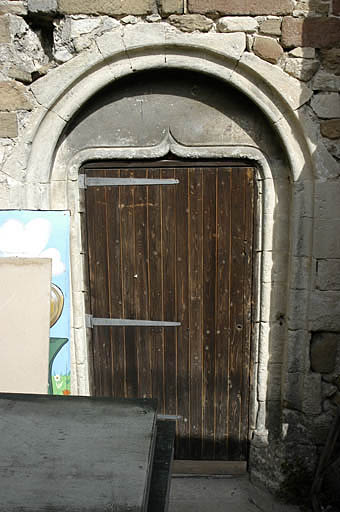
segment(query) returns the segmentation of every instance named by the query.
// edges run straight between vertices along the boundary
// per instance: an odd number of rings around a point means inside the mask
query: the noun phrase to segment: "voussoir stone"
[[[330,119],[332,120],[323,121],[320,126],[321,134],[325,137],[329,138],[330,139],[335,139],[340,138],[340,119]]]
[[[277,63],[279,59],[283,53],[283,49],[275,39],[269,37],[263,36],[257,36],[254,38],[253,49],[254,53],[259,57],[271,63]]]
[[[311,341],[311,367],[314,372],[321,373],[330,373],[334,371],[336,360],[337,351],[340,339],[339,333],[325,332],[314,332]]]
[[[155,4],[154,0],[98,0],[89,2],[88,0],[58,0],[58,9],[61,14],[96,14],[119,15],[126,15],[130,14],[137,15],[143,15],[152,14],[155,9]]]
[[[17,126],[17,118],[15,113],[13,112],[0,112],[0,138],[12,138],[17,137],[18,133]]]
[[[294,4],[292,0],[277,0],[274,2],[271,0],[227,0],[188,0],[188,6],[189,12],[205,14],[210,13],[219,13],[223,15],[280,15],[291,14],[293,11]]]
[[[284,70],[289,74],[300,80],[305,81],[309,81],[314,75],[317,71],[320,65],[319,61],[300,58],[290,58],[285,62]]]
[[[229,17],[223,17],[218,20],[216,27],[219,32],[242,32],[251,33],[256,31],[258,27],[258,23],[255,18],[244,16],[233,16]]]
[[[287,48],[304,46],[316,48],[325,48],[340,47],[340,39],[339,35],[340,31],[340,19],[333,17],[329,18],[325,17],[297,18],[291,16],[287,16],[283,18],[282,27],[282,34],[281,41],[283,46]]]
[[[29,100],[25,95],[26,91],[25,87],[21,84],[14,81],[4,81],[0,83],[0,111],[31,110],[32,106]]]
[[[188,14],[180,16],[181,15],[173,15],[169,16],[169,20],[172,25],[184,32],[192,32],[196,31],[207,32],[210,30],[213,25],[213,21],[205,16],[198,14]]]

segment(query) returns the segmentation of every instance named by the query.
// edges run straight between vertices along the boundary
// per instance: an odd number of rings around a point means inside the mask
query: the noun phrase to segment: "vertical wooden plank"
[[[214,456],[214,398],[215,362],[215,303],[216,281],[216,180],[216,167],[204,169],[203,174],[203,299],[203,359],[202,363],[203,367],[203,388],[202,392],[203,414],[202,459],[212,460]]]
[[[122,318],[123,314],[123,308],[121,254],[120,212],[120,187],[105,187],[106,193],[107,223],[106,227],[107,245],[108,275],[108,280],[107,287],[110,306],[109,316],[112,318]],[[125,391],[124,387],[125,375],[125,350],[124,329],[121,327],[105,328],[110,332],[112,352],[112,397],[124,397]],[[118,170],[106,170],[105,177],[120,177],[120,171]],[[98,227],[103,230],[103,225]],[[101,292],[103,295],[103,288]]]
[[[86,193],[87,228],[88,234],[89,272],[90,282],[91,304],[91,313],[95,316],[109,316],[110,312],[110,306],[108,293],[100,293],[100,289],[107,289],[108,274],[107,255],[107,239],[106,235],[107,215],[106,193],[104,188],[98,187],[88,188]],[[110,330],[98,327],[93,330],[92,343],[94,366],[94,394],[97,396],[110,396],[112,391],[112,377],[111,364],[112,360],[111,351],[111,343]]]
[[[190,224],[189,237],[189,304],[190,354],[190,450],[192,459],[197,459],[201,457],[202,432],[202,297],[202,260],[203,256],[202,245],[203,238],[202,203],[202,168],[194,168],[189,171],[189,181],[190,209],[189,220]]]
[[[249,404],[250,376],[250,358],[251,336],[252,314],[252,263],[253,259],[254,205],[254,170],[251,168],[244,169],[245,175],[245,206],[244,251],[244,273],[245,277],[244,286],[243,311],[243,323],[244,327],[243,340],[243,351],[241,403],[241,449],[240,458],[246,460],[248,453]]]
[[[222,168],[218,168],[216,184],[217,190],[216,210],[217,226],[216,262],[217,270],[216,274],[215,327],[216,344],[215,353],[215,454],[216,460],[228,459],[228,442],[227,415],[229,399],[228,385],[229,373],[229,360],[228,356],[229,352],[230,324],[229,316],[230,296],[230,261],[231,239],[231,219],[229,214],[231,201],[231,173],[230,169]]]
[[[162,206],[162,247],[163,269],[163,301],[164,305],[163,320],[177,321],[176,294],[176,206],[175,202],[176,192],[176,185],[161,186]],[[167,414],[177,414],[177,363],[176,328],[169,327],[164,329],[164,346],[165,356],[164,360],[165,384],[165,410]],[[161,169],[161,178],[168,179],[174,177],[174,169]]]
[[[188,224],[188,178],[189,170],[184,168],[177,168],[174,176],[180,181],[176,188],[176,288],[177,320],[182,324],[177,330],[177,402],[178,414],[181,418],[177,423],[177,434],[175,446],[175,457],[180,459],[183,458],[190,458],[190,450],[189,439],[190,435],[189,408],[189,400],[190,396],[189,387],[189,301],[188,274],[188,249],[189,245],[188,234],[189,227]]]
[[[149,319],[149,314],[148,287],[149,283],[148,272],[148,238],[147,240],[148,193],[147,186],[135,186],[134,206],[135,220],[135,270],[134,279],[135,313],[137,319]],[[151,357],[150,350],[150,342],[149,329],[136,327],[136,343],[138,367],[138,397],[143,398],[148,398],[152,396],[152,385],[150,361]],[[139,169],[134,170],[134,178],[146,178],[146,169]]]
[[[134,294],[136,267],[135,236],[135,187],[125,186],[121,188],[120,194],[121,202],[120,206],[121,214],[121,245],[122,249],[121,253],[122,269],[123,297],[123,313],[125,318],[135,319],[136,315],[135,292]],[[126,393],[128,398],[136,398],[138,395],[138,364],[136,340],[136,327],[125,327],[126,374]],[[133,172],[122,168],[121,173],[121,177],[133,177]]]
[[[239,460],[241,455],[241,398],[242,380],[244,325],[243,310],[243,299],[245,276],[245,267],[244,263],[245,259],[244,251],[245,203],[245,174],[243,168],[234,168],[232,184],[231,221],[232,238],[231,253],[231,273],[230,292],[231,296],[230,305],[230,316],[231,332],[229,357],[230,365],[229,382],[230,394],[228,416],[229,448],[229,460]]]
[[[148,259],[149,269],[148,274],[149,284],[148,288],[149,292],[149,311],[151,320],[159,320],[163,318],[162,268],[162,240],[161,223],[162,215],[160,186],[150,186],[148,189]],[[152,396],[158,400],[158,410],[164,413],[164,337],[162,328],[155,327],[150,329],[152,386]],[[159,180],[160,174],[160,169],[149,169],[149,176]]]

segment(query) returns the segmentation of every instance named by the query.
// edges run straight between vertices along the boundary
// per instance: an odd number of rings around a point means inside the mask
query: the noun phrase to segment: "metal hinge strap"
[[[91,328],[95,326],[120,326],[159,327],[174,327],[179,326],[182,324],[179,322],[160,321],[144,320],[127,319],[111,318],[97,318],[90,315],[86,315],[86,327]]]
[[[164,179],[142,178],[118,178],[96,177],[89,177],[84,174],[80,175],[78,180],[79,188],[84,189],[94,186],[130,186],[141,185],[145,186],[154,185],[174,185],[179,183],[179,179]]]

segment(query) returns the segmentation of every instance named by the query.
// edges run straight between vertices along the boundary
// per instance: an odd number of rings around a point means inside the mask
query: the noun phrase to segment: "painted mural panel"
[[[68,395],[71,389],[70,374],[70,307],[69,284],[69,243],[70,215],[68,211],[29,211],[25,210],[15,211],[0,211],[0,257],[10,257],[14,256],[34,258],[39,257],[52,259],[51,309],[50,324],[49,355],[49,377],[48,388],[49,394]]]

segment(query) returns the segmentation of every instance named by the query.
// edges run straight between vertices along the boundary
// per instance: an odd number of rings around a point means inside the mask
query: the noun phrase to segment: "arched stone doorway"
[[[301,337],[308,336],[306,311],[308,307],[313,212],[309,199],[313,185],[313,172],[309,147],[300,126],[297,111],[309,97],[305,89],[290,89],[289,77],[277,69],[270,68],[245,52],[245,37],[236,33],[217,40],[212,34],[206,37],[191,35],[190,40],[184,35],[174,35],[162,26],[154,26],[140,31],[129,26],[123,39],[120,34],[107,34],[98,39],[98,49],[87,52],[67,63],[34,84],[32,90],[40,106],[34,113],[36,121],[23,137],[22,146],[15,157],[26,147],[31,147],[24,190],[27,208],[71,209],[72,215],[72,236],[73,352],[73,373],[74,391],[83,394],[89,392],[89,376],[86,337],[83,264],[82,259],[81,216],[83,207],[80,200],[78,185],[79,166],[90,159],[161,158],[170,151],[180,158],[247,158],[257,163],[260,170],[258,210],[256,283],[253,347],[253,358],[250,424],[251,437],[265,442],[268,432],[273,433],[281,427],[282,400],[294,400],[291,390],[300,386],[301,374],[289,375],[286,364],[287,351],[294,350],[297,331]],[[62,134],[71,119],[95,93],[107,84],[139,71],[164,68],[184,69],[211,76],[243,92],[263,113],[272,132],[277,134],[282,151],[288,156],[282,167],[282,160],[271,159],[255,145],[182,145],[169,134],[153,147],[102,147],[81,149],[71,156],[64,150]],[[48,193],[42,197],[36,194],[44,186]],[[280,244],[290,248],[284,255]]]

